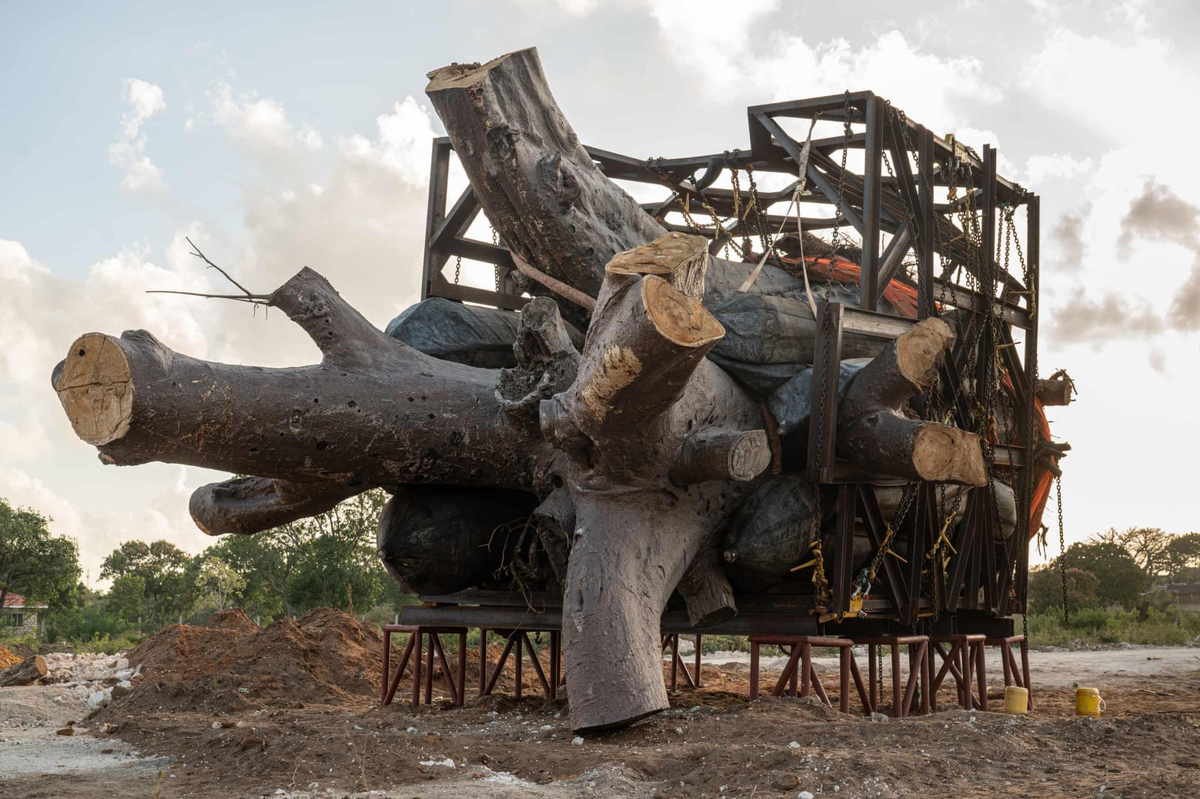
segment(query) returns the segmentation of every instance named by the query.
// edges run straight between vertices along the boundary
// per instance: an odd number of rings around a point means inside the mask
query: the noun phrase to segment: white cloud
[[[135,539],[147,541],[167,539],[193,552],[213,542],[194,526],[187,511],[188,498],[196,486],[191,481],[200,474],[181,466],[156,466],[162,473],[155,493],[138,492],[129,509],[118,511],[83,507],[65,498],[43,480],[15,467],[0,467],[0,496],[15,505],[30,507],[51,518],[50,528],[53,534],[75,539],[79,546],[81,568],[90,576],[92,586],[108,584],[98,579],[102,560],[123,542]]]
[[[587,15],[599,5],[599,0],[556,0],[556,4],[569,15],[578,17]]]
[[[422,184],[428,175],[431,141],[435,137],[429,110],[410,96],[400,103],[396,103],[392,113],[377,116],[377,138],[373,142],[358,133],[341,140],[341,148],[346,157],[351,160],[377,164],[393,171],[406,182],[415,185]]]
[[[28,410],[20,420],[12,423],[0,419],[0,449],[6,459],[23,461],[35,459],[50,452],[52,447],[45,428],[37,414]]]
[[[1170,109],[1170,125],[1178,129],[1189,130],[1200,115],[1189,103],[1180,103],[1179,99],[1193,95],[1193,84],[1186,74],[1172,63],[1173,49],[1168,41],[1150,36],[1136,25],[1111,38],[1082,34],[1066,28],[1057,28],[1050,33],[1042,50],[1028,59],[1020,77],[1021,85],[1049,108],[1087,127],[1098,140],[1115,144],[1163,136],[1155,128],[1167,124],[1165,116]],[[1119,104],[1135,99],[1139,108],[1155,110],[1148,119],[1144,113],[1133,113]]]
[[[982,63],[974,57],[943,57],[920,49],[897,30],[882,33],[866,46],[856,49],[843,39],[834,39],[813,45],[796,35],[778,35],[767,48],[767,57],[745,61],[748,80],[769,88],[775,100],[868,89],[892,101],[912,118],[943,134],[970,124],[963,108],[966,100],[995,104],[1003,97],[1000,89],[986,74]]]
[[[679,64],[698,69],[704,76],[706,89],[715,94],[723,94],[743,85],[747,73],[746,60],[752,59],[749,32],[761,18],[778,7],[778,0],[744,0],[732,11],[728,4],[717,0],[695,0],[691,2],[677,2],[673,0],[646,0],[650,14],[657,24],[671,56]]]
[[[1027,185],[1039,187],[1044,183],[1059,181],[1069,181],[1086,176],[1093,168],[1092,158],[1077,158],[1069,154],[1057,153],[1046,155],[1034,155],[1027,160],[1023,174]]]
[[[799,35],[776,31],[762,37],[763,19],[780,6],[778,0],[749,0],[738,5],[735,13],[723,2],[682,3],[669,0],[646,0],[672,59],[701,77],[704,91],[721,99],[752,98],[754,102],[782,100],[868,89],[894,102],[915,119],[943,133],[965,126],[968,121],[962,109],[964,101],[997,103],[1003,94],[976,57],[943,57],[915,46],[898,30],[886,31],[858,49],[841,37],[814,43]]]
[[[151,192],[162,188],[162,171],[145,153],[147,138],[141,128],[148,119],[164,110],[166,106],[162,89],[158,85],[135,78],[126,79],[124,97],[126,108],[121,118],[121,137],[110,145],[108,153],[110,162],[124,172],[121,185],[123,189],[133,192]]]
[[[233,137],[245,142],[248,146],[266,151],[294,152],[301,149],[311,151],[321,150],[324,142],[320,133],[310,126],[305,125],[298,129],[288,120],[284,106],[281,102],[267,98],[260,98],[255,92],[236,94],[229,83],[223,82],[207,93],[212,110],[212,119]]]

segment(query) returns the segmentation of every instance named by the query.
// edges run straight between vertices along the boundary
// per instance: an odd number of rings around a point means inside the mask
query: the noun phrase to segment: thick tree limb
[[[837,440],[839,453],[860,466],[879,472],[914,479],[982,486],[988,481],[979,438],[969,432],[937,423],[907,418],[900,411],[910,398],[928,386],[954,337],[948,325],[939,319],[931,318],[921,322],[892,342],[854,377],[840,403]]]
[[[426,91],[447,131],[487,217],[512,251],[542,272],[593,297],[598,295],[607,263],[618,253],[651,242],[666,231],[596,167],[552,97],[535,48],[511,53],[484,64],[454,64],[432,72]],[[705,301],[711,308],[737,289],[755,265],[708,258],[708,287]],[[754,292],[768,294],[803,291],[803,281],[774,266],[767,266],[754,285]],[[586,320],[581,309],[569,308],[563,312],[581,327]]]
[[[709,546],[702,549],[693,560],[681,579],[678,588],[686,603],[690,624],[697,628],[708,627],[725,621],[737,614],[737,607],[732,587],[723,567],[716,546]]]
[[[39,655],[34,655],[1,671],[0,672],[0,687],[19,686],[30,685],[46,675],[48,670],[44,659]]]
[[[333,508],[340,502],[361,492],[363,487],[337,483],[300,483],[274,478],[242,477],[204,486],[193,493],[189,505],[191,515],[198,528],[209,535],[250,534],[268,530],[293,521],[322,513]]]
[[[748,481],[758,476],[770,465],[772,454],[766,430],[736,431],[709,430],[687,438],[680,451],[679,458],[671,468],[670,477],[677,486],[714,480]]]
[[[1075,391],[1074,383],[1064,370],[1048,378],[1038,380],[1036,386],[1036,398],[1045,406],[1065,406],[1069,404]]]
[[[271,302],[307,330],[325,354],[321,365],[276,369],[210,363],[175,353],[144,331],[125,332],[120,339],[94,332],[79,338],[54,373],[53,384],[78,436],[97,447],[104,462],[121,465],[166,461],[296,482],[323,482],[362,489],[411,483],[440,483],[529,489],[543,479],[553,456],[534,428],[508,424],[495,390],[498,372],[434,359],[382,334],[346,303],[320,275],[306,268],[272,295]]]

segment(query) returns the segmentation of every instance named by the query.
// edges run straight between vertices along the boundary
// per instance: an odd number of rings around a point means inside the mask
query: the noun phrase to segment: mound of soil
[[[141,666],[141,676],[127,694],[116,698],[102,713],[112,718],[158,710],[196,710],[212,712],[231,712],[264,707],[294,707],[354,704],[377,697],[382,647],[379,631],[338,610],[318,607],[298,620],[282,619],[260,628],[240,608],[218,612],[203,626],[171,625],[126,654],[132,666]]]
[[[6,647],[0,645],[0,670],[2,670],[21,661],[21,658],[16,655]]]

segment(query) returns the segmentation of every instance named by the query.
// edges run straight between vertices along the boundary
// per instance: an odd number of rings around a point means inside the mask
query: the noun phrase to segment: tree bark
[[[47,667],[43,657],[35,655],[0,672],[0,687],[30,685],[46,675]]]
[[[838,414],[837,445],[840,454],[857,464],[873,471],[912,479],[982,486],[988,481],[979,438],[972,433],[937,423],[907,418],[901,410],[913,396],[928,387],[954,338],[951,328],[940,319],[930,318],[919,323],[893,341],[854,377],[840,403]]]
[[[299,483],[275,478],[243,477],[203,486],[192,495],[189,505],[190,514],[197,527],[208,535],[251,534],[271,529],[296,520],[320,514],[333,508],[341,501],[362,492],[362,487],[332,482]]]
[[[709,627],[727,620],[737,614],[737,606],[732,587],[723,567],[716,546],[707,546],[698,553],[679,582],[678,589],[686,603],[690,624],[697,628]]]
[[[486,215],[508,247],[539,270],[593,297],[598,296],[608,262],[618,253],[648,243],[666,231],[595,165],[556,103],[544,74],[535,48],[506,54],[485,64],[454,64],[431,72],[426,92],[444,125]],[[739,287],[755,266],[706,256],[709,287],[704,302],[712,308]],[[752,292],[774,294],[804,291],[803,281],[769,264],[756,280]],[[579,327],[587,324],[584,310],[566,307],[564,314]]]
[[[716,546],[716,533],[752,482],[714,479],[677,487],[669,479],[689,438],[714,440],[763,431],[759,402],[704,356],[724,332],[700,302],[707,259],[695,259],[696,244],[666,235],[636,252],[619,255],[605,277],[576,379],[568,389],[541,404],[542,430],[571,457],[567,476],[576,518],[564,597],[564,650],[573,729],[590,732],[627,724],[668,706],[661,673],[660,620],[667,600],[697,555]],[[727,611],[708,603],[697,607],[702,617]]]
[[[1065,406],[1071,403],[1074,390],[1074,383],[1066,375],[1037,380],[1036,397],[1044,406]]]
[[[321,275],[306,268],[272,295],[269,304],[281,309],[308,332],[325,355],[319,365],[277,369],[210,363],[173,352],[145,331],[128,331],[119,338],[91,332],[78,339],[55,371],[52,382],[78,436],[97,447],[105,463],[125,465],[164,461],[272,478],[277,482],[247,481],[204,487],[192,505],[200,524],[213,532],[250,532],[322,507],[339,494],[343,497],[373,487],[422,482],[529,489],[540,487],[552,454],[535,429],[509,423],[496,388],[499,372],[431,358],[381,333],[343,300]]]

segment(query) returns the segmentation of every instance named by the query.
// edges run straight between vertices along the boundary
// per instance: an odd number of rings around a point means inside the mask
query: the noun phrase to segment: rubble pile
[[[377,698],[382,646],[379,631],[342,612],[319,607],[299,619],[281,619],[263,628],[256,624],[240,609],[220,611],[203,626],[171,625],[127,653],[128,663],[142,674],[128,693],[116,691],[110,712],[117,715],[161,710],[231,712],[263,707],[300,707],[316,704],[340,704]]]
[[[133,679],[139,675],[140,669],[130,666],[129,659],[123,656],[88,653],[49,653],[43,656],[48,672],[39,680],[40,684],[56,685],[64,690],[54,698],[54,702],[71,703],[76,701],[84,703],[89,711],[94,711],[109,704],[114,697],[118,698],[130,692]]]

